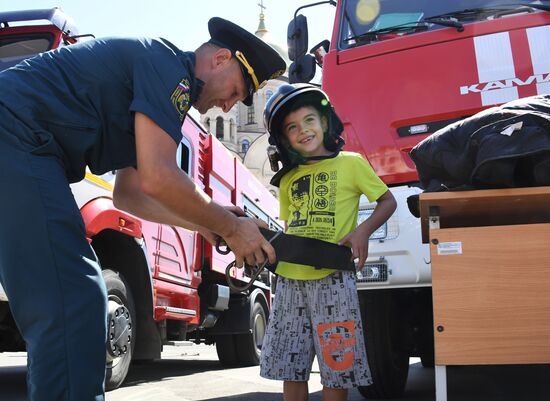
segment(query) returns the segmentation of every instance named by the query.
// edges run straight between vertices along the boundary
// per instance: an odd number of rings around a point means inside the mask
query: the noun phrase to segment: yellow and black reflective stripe
[[[86,172],[85,177],[85,179],[107,190],[112,192],[114,188],[113,185],[106,181],[100,177],[93,174],[89,172]]]

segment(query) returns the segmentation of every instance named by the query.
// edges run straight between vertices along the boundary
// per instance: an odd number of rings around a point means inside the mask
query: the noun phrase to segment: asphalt
[[[282,401],[282,383],[261,378],[258,367],[223,369],[218,361],[214,346],[184,344],[179,346],[166,346],[161,360],[143,364],[133,364],[124,386],[106,394],[106,401],[198,401],[202,400],[217,401]],[[510,366],[457,366],[448,368],[448,401],[550,401],[550,365],[538,365]],[[0,401],[22,401],[26,399],[25,383],[26,367],[26,353],[0,353]],[[411,359],[409,378],[404,396],[399,400],[410,401],[435,401],[434,370],[422,367],[418,359]],[[314,370],[309,381],[310,401],[322,401],[318,370],[314,366]],[[349,396],[349,401],[362,401],[365,399],[354,389]]]

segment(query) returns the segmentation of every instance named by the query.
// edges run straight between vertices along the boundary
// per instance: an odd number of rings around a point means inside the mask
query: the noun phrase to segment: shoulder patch
[[[171,95],[171,101],[177,112],[182,122],[189,108],[190,94],[190,84],[188,79],[184,77],[178,84],[174,90]]]

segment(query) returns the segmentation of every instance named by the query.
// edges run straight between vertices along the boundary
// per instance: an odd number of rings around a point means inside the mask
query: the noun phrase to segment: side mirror
[[[308,35],[307,18],[303,15],[298,15],[289,23],[287,33],[288,56],[291,61],[295,61],[306,54],[308,45]]]
[[[330,42],[327,40],[323,40],[323,41],[319,43],[310,50],[310,53],[314,55],[316,63],[321,67],[323,66],[323,58],[328,52],[330,46]]]
[[[314,78],[316,70],[316,64],[314,56],[309,54],[305,54],[297,60],[290,65],[289,72],[289,81],[291,84],[296,83],[305,83],[309,82]]]

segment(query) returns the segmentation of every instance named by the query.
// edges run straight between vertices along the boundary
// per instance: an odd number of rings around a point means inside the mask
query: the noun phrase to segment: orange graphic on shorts
[[[323,359],[328,367],[336,371],[342,371],[347,370],[352,366],[354,359],[354,347],[356,343],[354,325],[354,321],[344,321],[346,322],[326,323],[320,323],[317,327],[317,333],[319,337]],[[337,328],[340,328],[340,332],[338,332]]]

